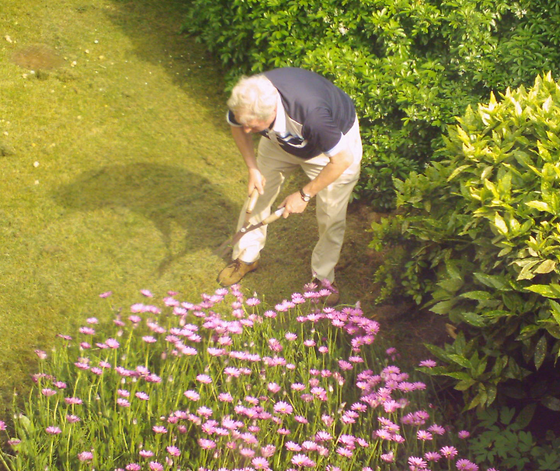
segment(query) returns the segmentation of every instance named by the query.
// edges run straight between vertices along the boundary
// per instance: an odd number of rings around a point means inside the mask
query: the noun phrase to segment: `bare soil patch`
[[[16,50],[12,55],[11,60],[17,65],[25,69],[37,71],[44,70],[48,71],[56,69],[64,65],[65,61],[53,48],[43,44],[36,44]]]

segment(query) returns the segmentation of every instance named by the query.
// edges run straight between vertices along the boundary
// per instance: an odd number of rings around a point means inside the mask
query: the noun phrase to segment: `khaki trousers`
[[[332,283],[335,277],[334,270],[339,259],[345,233],[347,208],[352,191],[359,177],[362,154],[362,144],[359,131],[359,125],[357,120],[346,136],[354,161],[338,179],[316,195],[316,216],[318,225],[319,239],[313,251],[311,263],[312,275],[320,280],[327,279]],[[259,141],[257,163],[260,171],[266,180],[264,194],[260,196],[252,214],[251,223],[258,223],[268,216],[286,178],[300,166],[310,179],[314,179],[329,162],[329,158],[324,154],[308,160],[304,160],[287,153],[275,142],[264,137]],[[267,226],[246,234],[233,249],[233,259],[239,259],[247,263],[256,261],[266,242]],[[243,208],[239,217],[238,230],[243,226],[245,215],[245,208]]]

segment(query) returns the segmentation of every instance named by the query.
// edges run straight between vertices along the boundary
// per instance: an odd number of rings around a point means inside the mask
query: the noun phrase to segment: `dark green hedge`
[[[225,65],[229,85],[242,74],[249,74],[280,66],[299,66],[311,69],[328,77],[352,96],[356,103],[361,121],[365,146],[364,172],[357,191],[381,209],[393,206],[393,177],[404,178],[412,170],[421,171],[426,163],[435,159],[434,150],[440,148],[447,127],[470,106],[486,99],[490,92],[532,83],[536,75],[544,71],[555,70],[560,58],[560,3],[553,0],[523,0],[516,2],[501,0],[226,0],[190,0],[190,11],[184,29],[195,35]]]

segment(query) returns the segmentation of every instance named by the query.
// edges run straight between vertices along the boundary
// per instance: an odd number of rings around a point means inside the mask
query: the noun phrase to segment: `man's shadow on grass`
[[[205,178],[178,167],[147,163],[135,163],[123,165],[109,165],[93,171],[86,172],[74,182],[58,189],[53,196],[58,205],[77,211],[90,211],[111,208],[117,212],[124,210],[138,214],[151,221],[160,233],[168,255],[159,264],[158,271],[160,275],[174,262],[188,253],[208,248],[216,248],[232,234],[234,222],[230,215],[237,214],[240,208],[222,195],[217,187]],[[181,244],[173,243],[173,229],[178,227],[185,234]]]

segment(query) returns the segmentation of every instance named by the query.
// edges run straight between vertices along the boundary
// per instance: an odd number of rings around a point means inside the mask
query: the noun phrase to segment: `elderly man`
[[[279,207],[284,207],[284,217],[303,212],[312,198],[317,197],[316,210],[319,238],[312,255],[311,265],[312,277],[333,285],[335,278],[335,267],[339,259],[345,233],[347,204],[359,176],[362,148],[355,108],[349,96],[325,78],[313,72],[297,68],[280,68],[240,80],[233,89],[228,104],[229,110],[227,117],[236,144],[248,169],[248,188],[249,194],[256,188],[260,196],[253,211],[252,222],[259,222],[267,217],[285,179],[294,169],[301,167],[311,180],[298,191],[286,197]],[[246,275],[257,268],[259,255],[266,241],[266,225],[258,230],[247,233],[233,249],[233,261],[218,275],[218,282],[225,287],[238,282]],[[251,134],[261,134],[256,158]],[[338,293],[336,289],[327,301],[330,305],[338,302]],[[239,228],[243,224],[245,208],[239,219]]]

